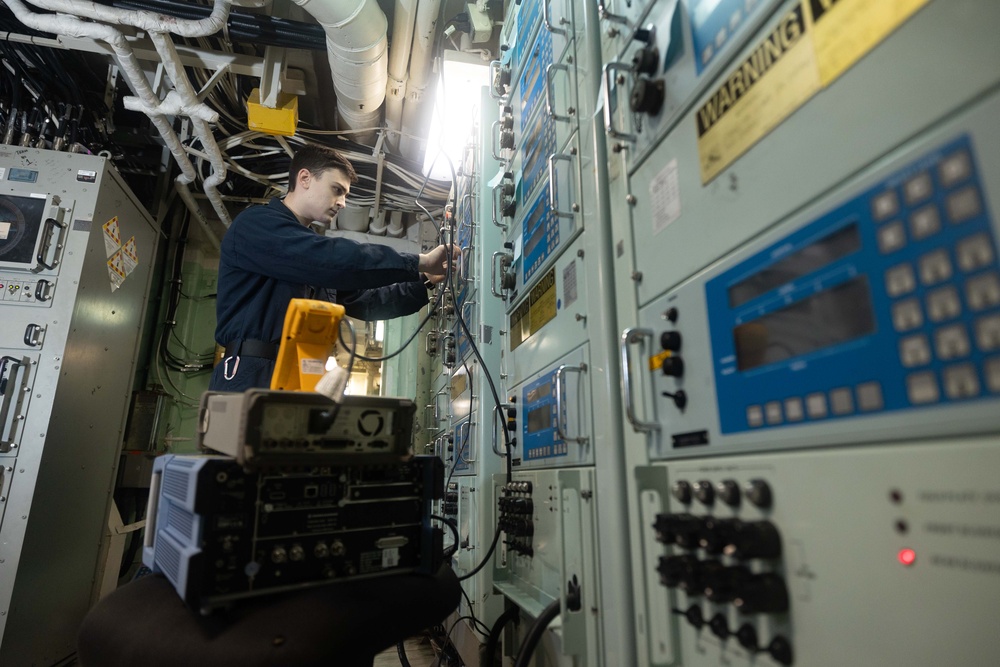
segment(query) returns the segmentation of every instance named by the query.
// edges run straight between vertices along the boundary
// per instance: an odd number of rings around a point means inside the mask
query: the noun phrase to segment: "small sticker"
[[[0,167],[0,180],[3,180],[6,174],[6,168],[4,168]]]
[[[75,179],[80,182],[94,183],[96,180],[97,172],[95,171],[79,170]]]
[[[93,220],[86,220],[78,219],[73,221],[72,231],[78,231],[89,232],[92,228]]]
[[[671,224],[679,219],[681,214],[680,192],[677,159],[672,159],[652,180],[649,187],[653,206],[652,227],[654,236],[658,234]]]
[[[325,363],[323,360],[306,358],[301,360],[301,373],[304,375],[321,375],[325,374]]]
[[[10,233],[11,226],[11,222],[0,222],[0,240],[7,240]]]
[[[121,245],[121,235],[117,215],[103,225],[104,240],[106,251],[106,256],[111,257],[115,254]]]
[[[564,268],[563,273],[564,301],[567,308],[578,299],[576,263],[574,259],[569,265]]]
[[[400,561],[399,549],[397,548],[382,549],[382,569],[388,568],[397,567]]]
[[[114,292],[120,288],[126,277],[124,262],[121,251],[116,251],[107,262],[109,276],[111,284],[111,291]]]
[[[134,271],[138,264],[138,257],[136,243],[133,235],[125,244],[122,248],[122,253],[126,276],[130,275]]]
[[[33,170],[14,168],[10,168],[8,176],[8,180],[12,181],[29,183],[33,183],[37,182],[38,172]]]
[[[42,193],[30,193],[29,196],[30,198],[41,199],[47,199],[48,194]]]

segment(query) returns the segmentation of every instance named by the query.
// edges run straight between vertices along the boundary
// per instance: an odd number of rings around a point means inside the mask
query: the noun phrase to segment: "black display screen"
[[[529,390],[526,397],[527,403],[533,403],[543,398],[550,396],[552,387],[551,382],[546,382]]]
[[[728,292],[730,307],[735,308],[782,285],[815,271],[861,248],[861,240],[857,224],[853,223],[837,230],[804,248],[785,257],[729,288]]]
[[[858,338],[874,332],[876,326],[869,285],[866,277],[859,277],[813,295],[779,310],[738,326],[733,330],[738,369],[744,371],[768,364],[792,359],[811,352]]]
[[[527,433],[533,433],[550,428],[552,427],[550,415],[552,408],[548,405],[534,409],[528,412],[527,417]]]
[[[7,195],[0,197],[0,261],[19,264],[32,264],[35,259],[35,248],[42,225],[42,219],[47,200],[43,198],[33,198]]]

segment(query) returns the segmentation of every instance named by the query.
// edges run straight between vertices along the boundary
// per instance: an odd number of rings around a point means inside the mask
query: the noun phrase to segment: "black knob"
[[[501,192],[503,197],[509,198],[513,198],[515,194],[515,183],[508,181],[504,181],[503,183]]]
[[[640,77],[636,81],[632,89],[630,97],[630,109],[635,113],[645,113],[649,115],[656,115],[662,107],[665,96],[665,87],[662,79],[651,80],[645,77]]]
[[[663,360],[662,367],[663,374],[667,376],[679,377],[683,376],[684,370],[684,366],[682,358],[680,356],[674,355]]]
[[[783,579],[779,576],[771,573],[756,575],[742,584],[733,599],[734,606],[742,613],[748,614],[767,613],[783,613],[789,610],[789,598],[787,588]]]
[[[529,498],[513,498],[511,504],[512,511],[521,514],[533,514],[533,501]]]
[[[718,496],[723,503],[732,507],[739,507],[741,499],[741,492],[738,484],[735,480],[727,479],[719,483],[717,488]]]
[[[675,392],[661,392],[664,397],[671,398],[678,409],[682,410],[686,407],[688,400],[686,394],[683,390],[678,390]]]
[[[748,623],[744,623],[739,628],[735,634],[737,639],[741,646],[752,652],[756,652],[759,647],[757,632],[754,626]]]
[[[732,528],[734,520],[721,519],[714,517],[705,517],[701,523],[701,531],[699,535],[699,546],[705,550],[708,554],[718,554],[722,553],[725,547],[730,544]]]
[[[721,612],[714,615],[709,622],[710,629],[713,634],[722,639],[727,639],[729,636],[728,620]]]
[[[501,278],[501,289],[506,291],[513,290],[516,286],[516,275],[511,271],[503,271]]]
[[[677,556],[661,556],[656,569],[660,576],[660,583],[669,588],[677,587],[683,581],[689,578],[692,571],[698,567],[698,560],[695,556],[687,555],[681,555]]]
[[[500,86],[505,87],[510,85],[511,79],[512,74],[510,68],[505,67],[500,69],[499,74],[499,80]]]
[[[506,410],[508,418],[511,419],[516,418],[517,414],[517,410],[516,407],[508,407]]]
[[[508,241],[503,243],[503,247],[508,250],[513,250],[513,243]],[[511,403],[515,403],[516,401],[516,397],[511,396],[509,402]]]
[[[753,575],[744,567],[740,566],[722,567],[704,573],[703,580],[704,586],[703,590],[705,595],[709,600],[720,603],[731,602],[743,588]]]
[[[792,647],[789,641],[782,636],[779,635],[774,637],[768,646],[767,651],[776,662],[783,665],[791,665],[793,661],[793,656]]]
[[[511,131],[501,131],[500,136],[500,147],[503,149],[512,149],[514,146],[514,133]]]
[[[684,480],[681,480],[674,483],[671,490],[672,496],[678,501],[684,504],[690,504],[692,497],[692,488],[690,483]]]
[[[697,605],[690,605],[687,610],[672,609],[672,612],[684,616],[688,623],[697,629],[701,629],[705,623],[701,608]]]
[[[645,28],[637,28],[633,34],[633,39],[644,42],[648,44],[651,38],[652,33],[649,29]]]
[[[694,484],[694,495],[697,500],[706,505],[713,505],[715,494],[714,487],[710,481],[706,480],[700,480]]]
[[[515,215],[517,207],[516,200],[512,198],[508,200],[510,201],[503,202],[501,212],[502,216],[511,218]]]
[[[678,319],[678,309],[675,307],[670,307],[663,316],[672,323],[676,323]]]
[[[659,73],[659,50],[654,46],[648,46],[636,52],[632,60],[633,69],[639,74],[645,74],[653,77]]]
[[[750,559],[754,558],[771,559],[780,557],[782,551],[780,534],[776,526],[769,521],[745,522],[734,520],[731,531],[729,543],[723,551],[728,555],[738,559]]]
[[[698,539],[701,529],[701,519],[689,514],[658,514],[654,526],[657,541],[667,544],[675,544],[681,548],[690,549],[696,548],[698,544]]]
[[[679,332],[673,331],[664,331],[661,335],[660,339],[661,345],[663,350],[678,351],[681,349],[681,336]]]
[[[501,129],[505,131],[513,131],[513,117],[510,115],[504,115],[501,120]]]
[[[745,494],[749,502],[754,505],[761,508],[769,508],[772,504],[772,494],[771,489],[768,483],[762,479],[752,479],[745,490]]]

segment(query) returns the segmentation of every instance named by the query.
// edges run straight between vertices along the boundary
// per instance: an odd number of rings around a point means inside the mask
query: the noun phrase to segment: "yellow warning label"
[[[648,358],[649,371],[655,371],[662,368],[663,362],[672,355],[672,351],[666,350],[658,354]]]
[[[510,317],[510,350],[514,350],[551,320],[555,318],[557,313],[557,295],[555,271],[554,266],[530,292],[528,296],[513,312]]]
[[[753,146],[763,137],[870,51],[929,0],[805,0],[783,16],[765,39],[758,43],[749,56],[734,68],[697,111],[696,121],[702,182],[706,184]]]
[[[803,8],[801,4],[784,16],[770,33],[740,65],[733,69],[727,78],[697,111],[697,123],[702,182],[707,183],[797,109],[820,89],[819,73],[814,49],[807,31]]]
[[[824,87],[828,85],[878,44],[897,27],[926,4],[929,0],[839,0],[808,0],[813,25],[813,38],[819,64],[821,82]]]
[[[452,376],[450,390],[450,396],[452,401],[457,400],[465,391],[468,387],[469,376],[463,373]]]

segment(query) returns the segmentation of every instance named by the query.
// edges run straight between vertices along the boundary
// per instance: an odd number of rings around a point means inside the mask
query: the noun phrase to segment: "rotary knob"
[[[707,517],[702,520],[701,531],[699,537],[699,546],[703,548],[708,554],[720,554],[731,541],[732,528],[734,520],[720,519],[713,517]]]
[[[772,503],[772,493],[769,485],[764,479],[751,479],[744,492],[749,502],[758,507],[764,509],[771,507]]]
[[[682,359],[680,356],[674,355],[664,359],[662,363],[662,371],[665,376],[682,377],[684,373],[684,364]]]
[[[639,74],[654,76],[659,73],[659,50],[654,46],[646,46],[635,53],[632,60],[633,69]]]
[[[783,613],[789,610],[789,597],[787,588],[782,578],[772,573],[766,573],[754,576],[741,585],[733,599],[734,606],[742,613],[747,614],[770,613]]]
[[[706,572],[703,578],[703,590],[706,597],[711,601],[721,603],[731,602],[742,589],[744,585],[752,576],[750,571],[741,566],[734,566],[728,567],[720,565],[710,572]]]
[[[671,493],[678,502],[685,504],[690,504],[692,497],[692,488],[690,483],[684,480],[681,480],[674,483],[671,490]]]
[[[661,335],[660,339],[661,345],[664,350],[677,351],[681,350],[681,334],[676,331],[664,331]]]
[[[661,584],[669,588],[673,588],[679,586],[681,582],[689,579],[691,574],[698,566],[698,560],[695,556],[687,555],[679,555],[675,556],[660,556],[657,571],[660,576],[660,580]]]
[[[740,505],[741,497],[740,487],[736,481],[731,479],[726,479],[719,483],[717,488],[718,496],[722,502],[731,507],[737,507]]]
[[[661,110],[665,97],[665,87],[662,79],[651,80],[645,77],[639,77],[633,87],[630,96],[630,109],[635,113],[645,113],[649,115],[656,115]]]
[[[776,526],[768,520],[749,522],[734,521],[729,541],[724,550],[726,554],[738,559],[750,559],[754,558],[771,559],[780,557],[782,552],[780,534]]]
[[[714,503],[715,491],[711,482],[707,480],[700,480],[694,484],[694,497],[700,502],[705,505],[711,505]]]

